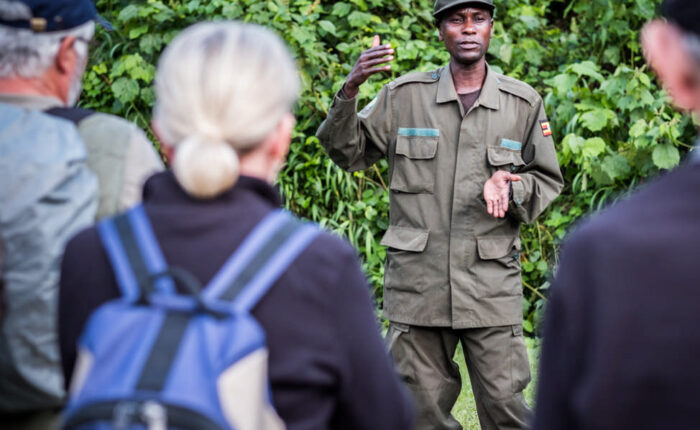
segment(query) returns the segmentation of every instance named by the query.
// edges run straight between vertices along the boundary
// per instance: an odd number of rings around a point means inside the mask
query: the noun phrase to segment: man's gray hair
[[[0,79],[17,77],[26,78],[37,78],[42,76],[50,66],[58,53],[61,42],[66,36],[73,36],[80,40],[87,41],[91,40],[94,34],[95,26],[94,22],[88,22],[72,29],[58,32],[36,33],[30,30],[4,26],[0,25]],[[27,6],[18,2],[0,0],[0,18],[10,20],[26,18],[26,11],[21,6]],[[88,55],[88,48],[85,43],[76,43],[74,47],[83,61]]]

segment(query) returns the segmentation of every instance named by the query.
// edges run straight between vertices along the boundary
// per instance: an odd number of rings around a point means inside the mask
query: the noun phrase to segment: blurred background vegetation
[[[97,30],[97,42],[84,81],[83,106],[124,116],[149,131],[154,94],[152,86],[158,57],[163,48],[182,28],[202,20],[239,20],[258,23],[274,30],[287,41],[297,58],[303,81],[303,91],[295,113],[298,121],[287,166],[279,182],[288,208],[348,238],[360,253],[380,308],[385,251],[378,243],[388,224],[387,163],[382,161],[368,171],[347,174],[335,166],[325,155],[314,135],[332,100],[361,51],[369,47],[373,34],[380,34],[383,43],[392,43],[397,53],[392,73],[376,76],[361,88],[360,106],[364,105],[389,81],[411,70],[430,70],[445,65],[450,58],[439,41],[432,17],[432,0],[349,0],[337,1],[305,0],[96,0],[98,10],[116,29],[112,31]],[[675,167],[690,148],[695,136],[693,120],[670,109],[667,97],[643,62],[638,33],[644,22],[655,16],[660,0],[497,0],[496,23],[487,61],[497,70],[531,84],[543,96],[552,125],[560,163],[566,179],[566,189],[537,223],[522,227],[523,249],[521,256],[525,297],[523,305],[525,331],[534,333],[544,305],[549,276],[556,268],[559,243],[577,219],[610,203],[660,171]]]

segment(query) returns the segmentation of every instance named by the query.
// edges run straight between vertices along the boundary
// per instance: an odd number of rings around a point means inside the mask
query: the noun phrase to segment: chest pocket
[[[411,193],[433,193],[434,189],[436,169],[436,157],[439,139],[439,129],[425,129],[401,128],[398,133],[392,174],[390,184],[390,190]]]
[[[507,170],[511,172],[517,171],[517,169],[525,164],[520,150],[513,149],[501,146],[499,147],[493,147],[489,146],[487,150],[488,163],[492,168],[492,173],[498,170]]]

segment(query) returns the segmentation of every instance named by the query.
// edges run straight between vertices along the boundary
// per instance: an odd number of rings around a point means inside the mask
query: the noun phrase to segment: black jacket
[[[556,279],[552,286],[546,318],[534,430],[589,429],[697,429],[700,399],[700,163],[686,165],[647,186],[640,192],[578,228],[564,246]]]
[[[309,246],[281,277],[252,312],[266,331],[270,356],[269,371],[274,406],[289,429],[409,429],[413,418],[412,407],[395,372],[378,330],[366,280],[360,269],[356,255],[351,246],[331,234],[323,233]],[[273,188],[257,179],[242,176],[234,188],[213,200],[197,200],[190,197],[181,189],[170,172],[154,175],[144,186],[144,205],[168,264],[187,269],[205,285],[248,234],[267,213],[280,206],[280,198]],[[68,244],[63,262],[59,304],[59,334],[65,377],[69,380],[75,360],[78,339],[91,312],[101,304],[118,296],[119,292],[112,270],[94,227],[79,234]]]

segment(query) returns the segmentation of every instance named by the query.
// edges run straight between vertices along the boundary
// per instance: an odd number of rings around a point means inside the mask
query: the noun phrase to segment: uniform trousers
[[[461,391],[461,379],[458,365],[454,360],[457,343],[461,342],[474,395],[481,429],[489,430],[523,429],[530,423],[532,411],[524,399],[523,392],[530,380],[530,368],[521,325],[454,330],[453,328],[412,326],[391,322],[387,334],[387,341],[398,371],[414,395],[419,412],[416,430],[462,429],[461,425],[450,413]]]

